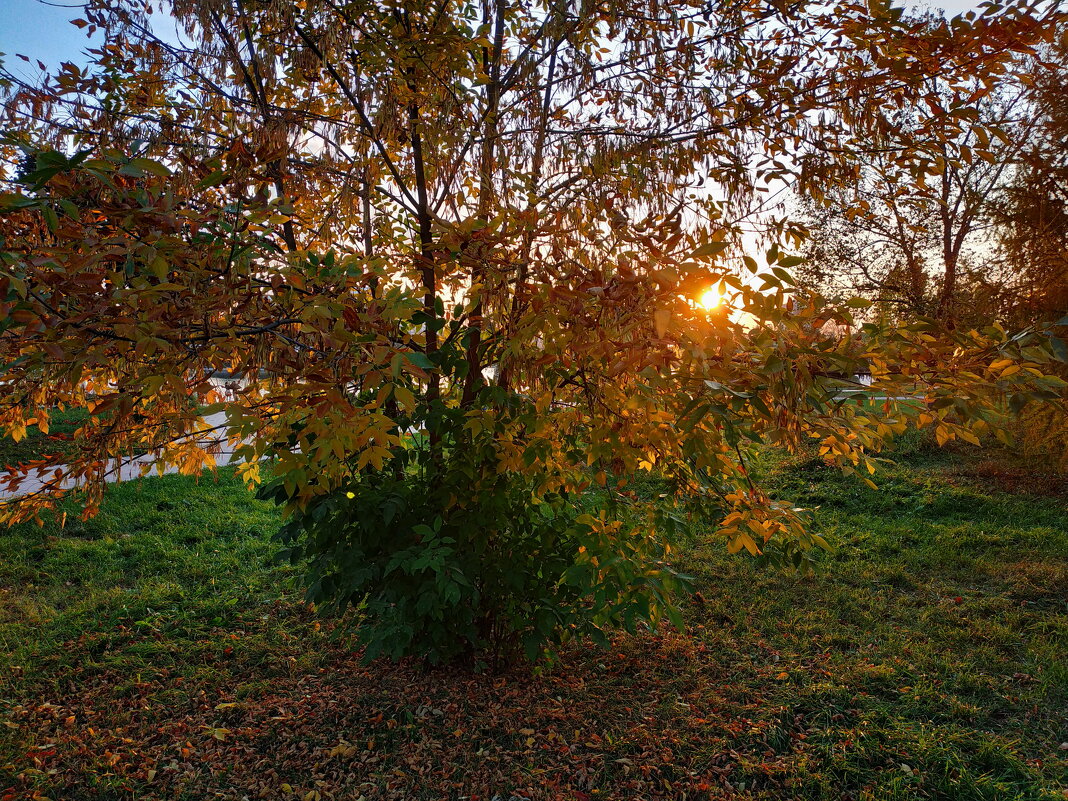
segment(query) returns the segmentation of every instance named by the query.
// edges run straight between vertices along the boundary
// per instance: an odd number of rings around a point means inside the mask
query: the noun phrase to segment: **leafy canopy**
[[[91,3],[79,24],[105,32],[88,68],[70,64],[38,86],[8,75],[6,155],[23,166],[21,185],[0,198],[0,359],[10,391],[0,403],[0,424],[15,437],[58,407],[88,407],[91,417],[76,435],[79,456],[64,466],[46,463],[47,487],[3,508],[7,521],[38,515],[73,481],[86,485],[90,513],[117,458],[143,448],[191,473],[214,463],[192,436],[217,411],[250,484],[273,475],[264,492],[284,506],[289,554],[309,566],[310,598],[363,612],[367,652],[446,659],[486,650],[500,659],[619,623],[630,628],[672,612],[671,551],[687,532],[718,534],[730,548],[806,570],[818,538],[790,505],[774,501],[750,480],[745,461],[759,444],[796,448],[813,439],[828,462],[867,475],[882,444],[912,421],[935,427],[939,440],[976,438],[1002,424],[1004,406],[1056,398],[1064,384],[1045,369],[1059,341],[1045,332],[945,331],[928,319],[897,328],[853,318],[863,303],[836,306],[793,285],[795,258],[773,244],[760,262],[740,250],[745,225],[760,223],[768,241],[797,245],[800,231],[765,204],[768,185],[844,181],[872,138],[876,106],[913,107],[923,137],[898,142],[904,157],[924,158],[925,137],[956,137],[970,124],[969,101],[994,85],[1010,53],[1041,40],[1050,20],[1032,8],[990,6],[981,16],[922,26],[879,4],[450,2],[269,2],[217,0],[172,5],[181,36],[159,39],[143,4]],[[857,405],[840,392],[859,369],[870,369],[885,403]],[[630,491],[635,471],[654,471],[666,482],[663,498]],[[712,314],[695,302],[713,284],[725,289],[725,304]],[[211,378],[224,371],[242,382],[234,398],[222,398]],[[930,76],[940,78],[938,104],[926,103]],[[28,473],[15,469],[3,481],[15,489]]]

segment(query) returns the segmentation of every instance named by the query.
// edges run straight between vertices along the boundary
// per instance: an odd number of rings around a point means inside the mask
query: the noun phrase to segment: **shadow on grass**
[[[939,467],[926,457],[886,471],[879,493],[810,464],[776,462],[765,467],[779,493],[818,506],[813,523],[839,546],[813,580],[760,571],[710,538],[689,551],[684,568],[698,577],[698,594],[686,604],[687,631],[614,638],[611,649],[570,648],[542,675],[482,676],[406,663],[363,665],[301,602],[289,569],[272,564],[276,511],[251,498],[227,470],[217,480],[170,477],[110,488],[102,516],[64,529],[23,526],[0,534],[0,642],[0,787],[17,796],[86,799],[315,798],[549,798],[1048,799],[1060,797],[1068,769],[1060,743],[1068,738],[1068,608],[1068,512],[1056,499],[1020,498],[938,481]]]

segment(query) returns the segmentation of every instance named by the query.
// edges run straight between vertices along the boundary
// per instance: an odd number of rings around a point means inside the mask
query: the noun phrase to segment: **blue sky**
[[[69,24],[69,20],[82,16],[82,5],[72,0],[50,0],[47,4],[37,0],[0,0],[0,51],[6,54],[4,60],[10,69],[16,70],[25,75],[31,75],[39,72],[38,68],[15,58],[15,54],[22,54],[40,60],[54,70],[62,61],[83,61],[82,52],[95,45],[84,32]],[[908,5],[915,7],[933,6],[944,9],[948,14],[956,14],[975,7],[979,0],[945,0],[925,2],[909,1]]]
[[[25,74],[39,72],[38,68],[15,59],[17,53],[41,60],[53,69],[64,61],[84,61],[80,54],[87,48],[93,46],[84,32],[69,24],[69,20],[82,16],[82,5],[77,3],[62,4],[64,0],[55,0],[54,4],[46,5],[36,0],[0,0],[0,52],[5,53],[4,61],[9,67]]]

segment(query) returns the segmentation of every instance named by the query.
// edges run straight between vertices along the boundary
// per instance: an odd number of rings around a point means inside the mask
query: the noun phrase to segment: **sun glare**
[[[699,303],[704,309],[709,310],[717,308],[721,303],[723,299],[722,287],[717,286],[715,287],[710,287],[703,292],[699,299]]]

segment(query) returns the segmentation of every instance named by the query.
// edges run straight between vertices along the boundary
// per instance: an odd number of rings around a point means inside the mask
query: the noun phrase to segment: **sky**
[[[82,16],[82,5],[73,0],[0,0],[0,52],[5,54],[4,61],[11,70],[28,77],[38,74],[39,70],[35,63],[27,64],[15,58],[16,54],[26,55],[34,61],[40,60],[53,70],[63,61],[84,62],[84,50],[97,44],[86,37],[86,32],[70,24],[69,20]],[[907,5],[912,8],[940,7],[950,16],[975,8],[980,0],[908,0]]]
[[[47,5],[37,0],[0,0],[0,52],[5,53],[4,60],[9,68],[23,74],[36,74],[40,70],[15,59],[15,54],[23,54],[35,60],[39,59],[54,70],[63,61],[85,61],[82,52],[92,45],[84,32],[70,24],[69,20],[82,16],[82,4],[53,0]]]

